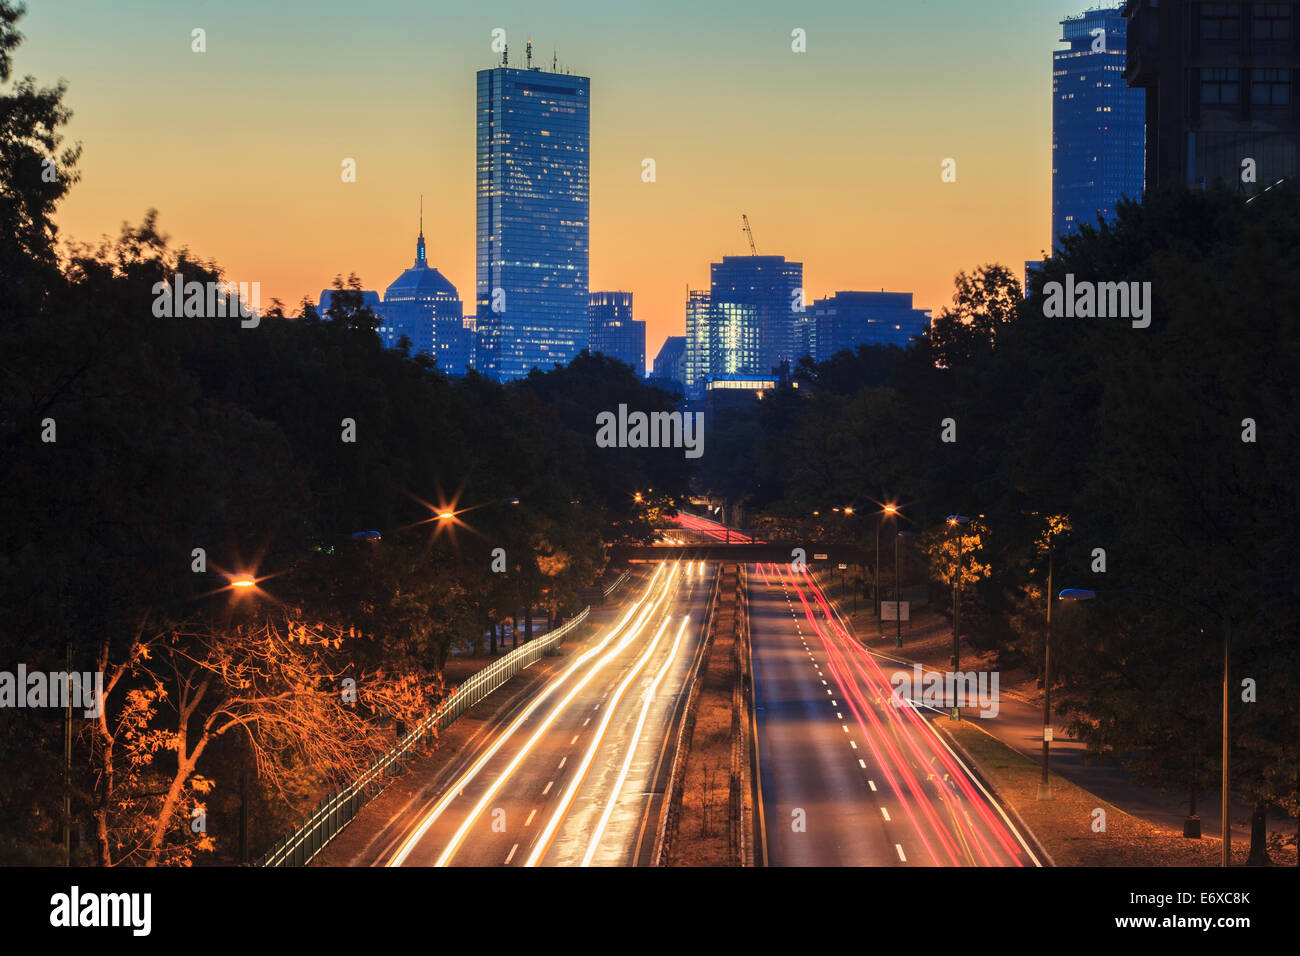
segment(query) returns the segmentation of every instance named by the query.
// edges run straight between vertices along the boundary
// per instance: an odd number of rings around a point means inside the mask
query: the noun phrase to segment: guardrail
[[[629,578],[630,574],[630,570],[625,570],[618,578],[602,591],[602,597],[607,598]]]
[[[521,646],[474,674],[439,704],[438,708],[407,733],[390,749],[374,761],[356,781],[321,802],[302,826],[285,837],[254,864],[265,867],[305,866],[352,820],[366,803],[384,789],[411,751],[427,737],[446,727],[525,668],[533,664],[587,618],[590,611],[589,606],[559,628]]]

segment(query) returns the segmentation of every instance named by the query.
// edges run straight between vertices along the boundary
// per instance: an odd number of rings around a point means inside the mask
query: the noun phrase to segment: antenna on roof
[[[553,54],[552,73],[556,72],[557,66],[557,54],[553,49]]]
[[[420,196],[420,203],[419,210],[420,208],[419,225],[420,223],[419,233],[422,237],[422,193]]]
[[[503,67],[508,66],[508,44],[503,44],[502,65]]]
[[[532,51],[531,44],[531,38],[529,38],[526,43],[526,64],[528,69],[531,70]]]

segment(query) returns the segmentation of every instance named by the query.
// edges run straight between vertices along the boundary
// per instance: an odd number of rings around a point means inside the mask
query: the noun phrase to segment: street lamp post
[[[953,580],[953,674],[960,672],[959,624],[960,584],[962,549],[962,540],[958,531],[956,541],[956,559]],[[947,518],[948,526],[955,531],[962,525],[969,524],[971,518],[955,514]],[[954,695],[950,715],[952,721],[960,721],[961,717],[959,701],[956,696],[956,682],[954,678]]]
[[[874,611],[877,621],[877,639],[883,639],[883,622],[881,618],[881,612],[879,592],[880,542],[880,535],[886,515],[893,516],[899,512],[894,504],[886,504],[882,508],[879,516],[876,537],[876,557],[874,569],[873,596]]]
[[[1221,829],[1222,839],[1221,866],[1227,869],[1231,864],[1230,783],[1230,744],[1229,740],[1230,724],[1230,620],[1225,613],[1219,612],[1223,628],[1223,654],[1221,735]],[[1077,588],[1062,589],[1058,596],[1062,600],[1080,601],[1093,599],[1099,594],[1127,594],[1147,597],[1179,608],[1194,614],[1199,613],[1197,609],[1170,598],[1155,593],[1125,589],[1113,589],[1097,590]]]
[[[896,648],[902,648],[903,644],[901,634],[901,579],[899,557],[899,539],[905,536],[910,536],[911,532],[900,531],[895,534],[895,602],[896,628]]]
[[[1044,677],[1043,750],[1041,776],[1037,798],[1041,801],[1053,799],[1049,773],[1050,747],[1052,739],[1051,693],[1050,651],[1052,632],[1053,568],[1053,552],[1051,536],[1049,529],[1047,544],[1049,562],[1047,594],[1046,627],[1044,658]]]

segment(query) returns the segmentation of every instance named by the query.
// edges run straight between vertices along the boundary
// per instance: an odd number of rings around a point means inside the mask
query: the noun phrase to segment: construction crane
[[[746,214],[742,214],[742,227],[747,237],[751,251],[751,255],[757,256],[758,254],[752,231]]]

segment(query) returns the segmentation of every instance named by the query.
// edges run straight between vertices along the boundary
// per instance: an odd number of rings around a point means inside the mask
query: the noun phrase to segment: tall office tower
[[[402,273],[387,288],[384,295],[383,316],[388,335],[399,337],[404,334],[411,340],[413,353],[425,353],[437,359],[439,367],[449,374],[463,374],[467,363],[465,351],[473,336],[467,338],[462,321],[462,303],[455,287],[435,268],[428,265],[421,222],[413,266]]]
[[[1053,53],[1053,122],[1052,249],[1059,243],[1058,236],[1073,234],[1081,223],[1095,225],[1098,217],[1109,218],[1122,197],[1140,201],[1144,186],[1145,94],[1128,88],[1124,80],[1128,28],[1121,8],[1092,10],[1061,21],[1066,48]]]
[[[907,293],[840,291],[831,297],[816,300],[809,308],[810,320],[803,325],[808,331],[809,354],[818,362],[826,361],[841,350],[853,350],[859,345],[893,345],[905,348],[912,339],[923,334],[929,326],[930,313],[913,307],[913,294]]]
[[[652,377],[657,380],[673,383],[684,387],[685,376],[686,336],[668,336],[661,347],[654,360]]]
[[[729,303],[752,306],[757,315],[758,331],[757,354],[752,361],[747,355],[738,359],[745,374],[756,374],[767,377],[784,361],[794,361],[794,328],[802,298],[802,263],[785,260],[784,256],[751,256],[724,256],[721,262],[711,264],[711,297],[715,304]]]
[[[1130,39],[1126,75],[1129,86],[1145,89],[1147,134],[1146,181],[1148,189],[1174,184],[1203,188],[1220,183],[1244,193],[1254,193],[1300,172],[1300,98],[1296,90],[1300,69],[1300,3],[1192,2],[1185,0],[1130,0],[1125,9]]]
[[[645,358],[646,322],[633,319],[633,294],[628,292],[591,292],[589,296],[589,350],[594,353],[600,353],[619,360],[633,367],[640,378],[645,377]]]
[[[703,398],[708,381],[729,376],[763,376],[760,358],[760,307],[753,303],[722,300],[710,292],[691,290],[688,295],[686,322],[686,366],[684,384],[688,398]]]
[[[476,255],[476,312],[479,334],[479,371],[502,381],[523,376],[533,368],[567,363],[588,345],[589,186],[589,79],[531,66],[531,45],[525,70],[503,66],[477,72]]]

